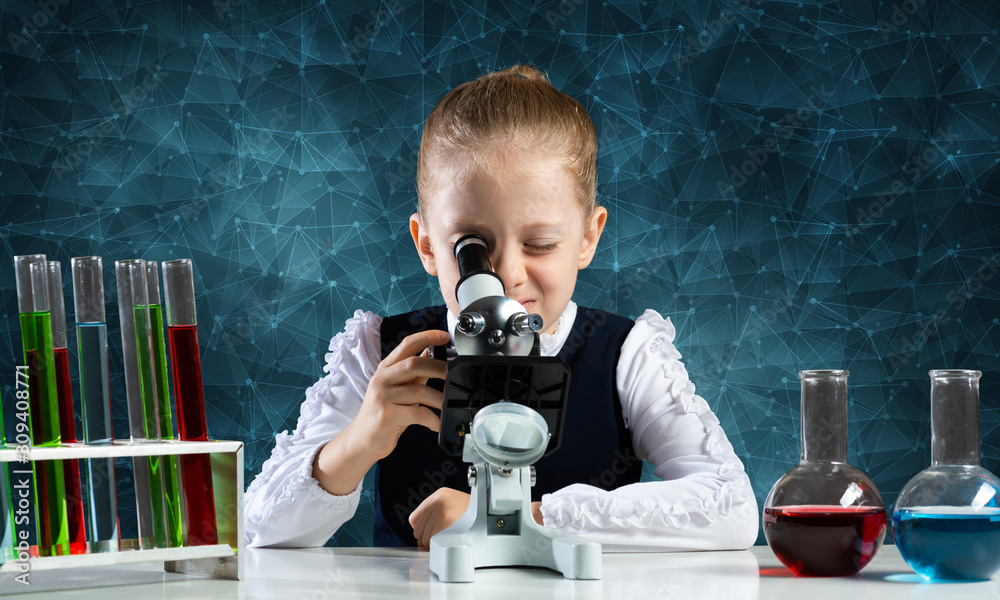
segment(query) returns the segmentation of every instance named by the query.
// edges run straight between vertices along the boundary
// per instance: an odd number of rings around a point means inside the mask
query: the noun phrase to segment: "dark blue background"
[[[497,2],[474,8],[395,0],[380,4],[298,1],[203,0],[117,3],[85,0],[4,1],[0,18],[0,197],[1,272],[0,389],[9,403],[20,349],[12,260],[14,254],[44,253],[68,266],[73,255],[102,255],[107,269],[117,431],[127,432],[112,265],[119,258],[194,258],[210,430],[215,438],[244,440],[248,483],[270,453],[275,433],[294,426],[304,389],[319,377],[328,340],[357,307],[392,314],[440,301],[436,284],[420,269],[405,223],[415,204],[414,163],[422,123],[435,103],[452,87],[494,69],[530,62],[589,109],[599,132],[598,184],[611,218],[596,259],[580,280],[575,300],[597,306],[610,296],[624,316],[652,307],[673,319],[690,376],[716,412],[747,468],[761,502],[775,480],[798,461],[799,369],[844,367],[851,371],[849,459],[872,475],[890,505],[906,480],[929,463],[928,368],[982,369],[983,466],[997,470],[1000,375],[1000,282],[989,266],[1000,244],[998,3],[923,0],[795,2]],[[336,536],[341,544],[370,541],[370,494],[356,517]],[[134,523],[123,515],[124,533],[134,535]]]

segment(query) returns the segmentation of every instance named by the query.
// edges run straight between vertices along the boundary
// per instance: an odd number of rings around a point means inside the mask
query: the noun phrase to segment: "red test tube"
[[[197,330],[192,262],[189,258],[162,262],[163,286],[171,368],[180,440],[205,441],[210,439],[208,434]],[[189,546],[218,544],[210,454],[181,454],[181,477],[187,515],[187,536]]]
[[[56,371],[57,393],[59,409],[59,421],[62,443],[76,443],[75,414],[71,381],[61,263],[57,261],[47,261],[45,265],[51,320],[53,345]],[[70,550],[70,554],[81,554],[87,552],[85,517],[83,505],[79,461],[75,459],[62,461],[65,484]]]

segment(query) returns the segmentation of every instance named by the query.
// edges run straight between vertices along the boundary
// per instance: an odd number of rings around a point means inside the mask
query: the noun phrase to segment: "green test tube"
[[[48,279],[45,255],[15,256],[16,281],[24,361],[28,368],[29,412],[32,446],[57,446],[61,443],[55,362],[48,294]],[[35,462],[32,467],[34,486],[36,540],[40,557],[70,554],[67,508],[63,465],[61,461],[48,460]]]
[[[166,333],[160,293],[158,263],[154,261],[146,261],[146,278],[156,402],[160,440],[175,440],[174,427],[168,383],[168,366],[166,352]],[[171,547],[182,546],[184,542],[183,534],[184,530],[180,483],[180,463],[178,455],[162,456],[162,465],[168,542]]]
[[[155,383],[147,293],[145,260],[134,259],[115,262],[125,372],[130,436],[135,441],[160,441],[155,390]],[[139,531],[139,548],[169,547],[161,456],[133,457],[133,467]]]

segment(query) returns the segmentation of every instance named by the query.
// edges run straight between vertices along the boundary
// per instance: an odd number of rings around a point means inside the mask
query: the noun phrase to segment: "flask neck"
[[[847,434],[847,382],[848,372],[840,370],[825,370],[823,371],[801,371],[799,375],[801,380],[801,462],[846,462]]]
[[[931,453],[932,465],[980,465],[979,410],[979,371],[963,370],[939,370],[930,372],[931,380],[931,422],[932,440]]]

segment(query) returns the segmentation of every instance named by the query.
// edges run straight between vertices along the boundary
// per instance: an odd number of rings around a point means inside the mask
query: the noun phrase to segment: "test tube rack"
[[[146,562],[163,562],[165,572],[204,575],[212,578],[243,580],[245,551],[243,532],[243,443],[236,441],[190,441],[166,440],[161,441],[119,441],[109,445],[78,444],[63,444],[57,447],[31,447],[23,457],[13,446],[0,447],[0,463],[8,463],[10,470],[30,468],[30,461],[182,455],[187,454],[210,454],[213,478],[214,496],[219,544],[211,545],[138,549],[137,540],[121,539],[118,551],[29,558],[30,571],[101,566]],[[20,574],[20,561],[10,559],[0,567],[0,574]]]

